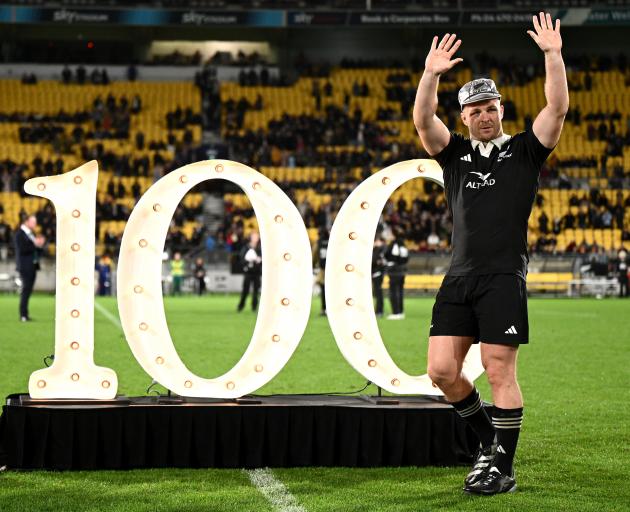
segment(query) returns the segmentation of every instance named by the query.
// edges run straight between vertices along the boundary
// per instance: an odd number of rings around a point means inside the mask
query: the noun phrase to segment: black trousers
[[[405,275],[404,274],[400,275],[389,275],[389,292],[391,305],[393,314],[400,314],[404,312],[403,297]]]
[[[382,285],[384,280],[384,276],[381,272],[381,275],[372,278],[372,287],[373,295],[375,299],[375,312],[378,316],[383,314],[384,302]]]
[[[321,312],[326,312],[326,307],[325,288],[325,284],[319,284],[320,290],[321,308]]]
[[[619,297],[625,297],[629,296],[629,288],[628,277],[623,278],[623,276],[619,278],[620,289],[619,287]]]
[[[20,302],[19,307],[20,317],[29,317],[28,308],[28,303],[33,290],[34,285],[36,276],[36,272],[33,268],[33,270],[20,270],[20,275],[22,282],[22,286],[20,298]]]
[[[250,288],[253,287],[252,296],[252,301],[251,303],[253,311],[257,309],[259,296],[259,292],[261,284],[261,276],[258,274],[244,274],[243,285],[240,300],[238,307],[238,311],[240,311],[244,308],[247,297],[249,293]]]
[[[197,291],[198,295],[202,295],[205,293],[206,287],[205,278],[197,278]]]

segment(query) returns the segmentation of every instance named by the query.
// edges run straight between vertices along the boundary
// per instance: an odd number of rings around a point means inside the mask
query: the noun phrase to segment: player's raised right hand
[[[451,59],[461,44],[461,40],[456,40],[456,34],[452,34],[446,33],[438,45],[438,36],[434,36],[431,47],[425,61],[425,72],[431,73],[435,75],[440,75],[448,71],[457,64],[464,60],[461,58]]]

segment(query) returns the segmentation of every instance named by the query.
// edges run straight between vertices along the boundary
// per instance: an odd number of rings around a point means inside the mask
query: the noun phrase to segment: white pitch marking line
[[[565,311],[543,310],[530,310],[530,315],[536,315],[543,314],[541,315],[562,316],[571,316],[582,317],[595,318],[599,316],[593,312],[579,311]]]
[[[277,512],[308,512],[289,491],[283,483],[273,475],[273,472],[268,468],[260,469],[244,470],[251,482],[266,498]]]
[[[102,305],[98,302],[95,300],[94,305],[95,303],[95,308],[99,310],[100,314],[101,313],[109,320],[121,330],[122,330],[122,326],[118,318],[114,315]]]
[[[302,506],[295,497],[280,480],[275,477],[269,468],[262,469],[244,470],[253,485],[261,492],[274,508],[278,512],[307,512],[307,509]],[[95,300],[95,307],[109,320],[115,325],[122,330],[121,324],[117,317]]]

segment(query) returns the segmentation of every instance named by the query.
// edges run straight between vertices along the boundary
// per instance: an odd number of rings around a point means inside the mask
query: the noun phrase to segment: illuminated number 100
[[[302,338],[309,317],[312,291],[312,266],[310,245],[306,229],[297,209],[280,188],[262,174],[242,164],[225,160],[213,160],[194,163],[177,169],[156,182],[140,199],[131,214],[122,236],[117,273],[117,294],[120,319],[128,343],[137,361],[148,374],[165,387],[182,396],[232,398],[251,393],[271,380],[287,363]],[[161,284],[162,252],[172,216],[179,202],[192,187],[207,179],[225,179],[239,185],[248,196],[258,220],[262,243],[263,274],[259,312],[250,344],[242,357],[230,371],[214,379],[206,379],[192,373],[179,358],[169,332],[164,310]],[[29,392],[33,398],[79,398],[110,399],[117,395],[117,378],[114,370],[96,366],[93,361],[95,222],[95,212],[98,165],[93,161],[63,175],[29,179],[25,185],[25,192],[50,199],[54,203],[57,215],[55,357],[52,366],[34,372],[29,379]],[[410,179],[422,177],[443,185],[441,169],[434,160],[411,160],[395,164],[373,175],[358,186],[344,203],[334,223],[329,241],[326,269],[326,293],[328,317],[338,347],[351,365],[372,382],[391,392],[402,394],[440,394],[426,375],[411,376],[402,371],[389,356],[381,338],[374,313],[371,294],[371,254],[377,223],[385,203],[395,189]],[[483,372],[478,348],[475,344],[465,360],[464,372],[473,380]]]

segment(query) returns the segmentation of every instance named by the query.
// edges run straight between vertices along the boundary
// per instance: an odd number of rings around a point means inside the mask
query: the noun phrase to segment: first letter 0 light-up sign
[[[306,228],[297,208],[276,184],[250,167],[228,160],[212,160],[188,165],[173,171],[157,182],[144,194],[132,212],[123,235],[119,258],[117,289],[119,312],[125,335],[135,357],[148,374],[165,387],[183,396],[233,398],[250,393],[263,386],[280,371],[292,355],[304,332],[310,313],[312,286],[312,266],[310,246]],[[263,266],[261,297],[256,325],[249,347],[234,367],[222,376],[212,379],[201,378],[190,371],[179,358],[168,330],[163,303],[161,284],[163,247],[173,213],[186,192],[198,183],[210,179],[226,179],[240,186],[250,199],[258,220],[260,230]],[[212,338],[209,325],[208,342]]]
[[[433,181],[443,186],[442,170],[434,160],[411,160],[394,164],[366,179],[347,198],[339,212],[330,233],[325,272],[325,287],[328,319],[338,346],[345,358],[357,371],[382,388],[397,394],[411,394],[442,395],[441,391],[433,385],[428,375],[412,376],[402,371],[391,358],[385,347],[379,331],[373,307],[371,283],[372,250],[378,221],[385,204],[395,189],[411,179],[419,177]],[[463,370],[471,381],[483,373],[478,345],[473,345],[465,360]]]
[[[55,357],[52,366],[33,372],[29,381],[29,392],[32,398],[80,398],[109,399],[115,397],[117,389],[117,376],[113,370],[95,365],[93,360],[94,344],[94,279],[95,245],[94,241],[96,192],[98,176],[98,165],[96,161],[91,161],[70,172],[56,176],[32,178],[26,182],[24,188],[27,193],[49,199],[55,205],[57,226],[56,267]]]

